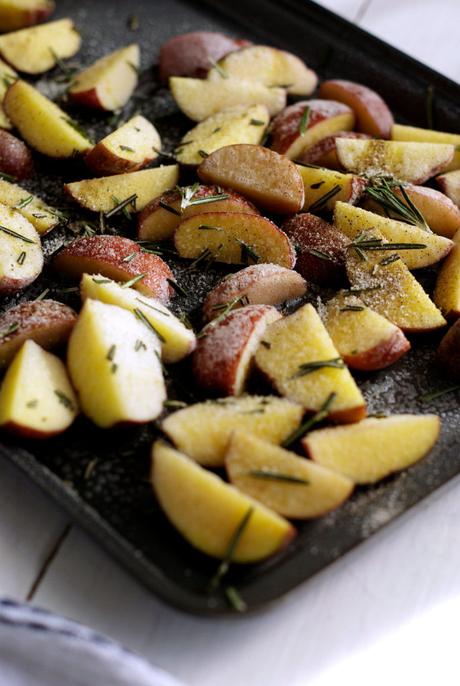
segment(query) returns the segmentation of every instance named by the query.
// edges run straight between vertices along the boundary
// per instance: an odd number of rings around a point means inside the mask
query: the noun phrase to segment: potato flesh
[[[401,259],[409,269],[416,269],[432,265],[445,257],[450,251],[453,243],[448,239],[415,226],[381,216],[358,207],[341,202],[335,204],[334,217],[334,226],[352,240],[356,238],[364,231],[375,229],[379,231],[389,243],[404,243],[425,245],[425,248],[394,251],[399,253]]]
[[[282,395],[312,411],[319,411],[333,391],[336,395],[330,407],[330,414],[345,410],[363,407],[365,402],[360,391],[347,368],[320,368],[309,374],[298,376],[302,365],[313,362],[336,359],[340,357],[315,308],[308,303],[291,315],[270,325],[263,339],[268,345],[261,345],[256,354],[256,364],[262,372],[273,384]]]
[[[162,430],[178,448],[203,465],[214,466],[223,466],[225,453],[232,432],[236,429],[240,429],[273,443],[279,444],[299,427],[304,412],[300,406],[285,399],[269,396],[242,396],[198,403],[171,414],[162,422]]]
[[[259,144],[263,137],[269,122],[269,114],[267,108],[263,105],[255,105],[251,107],[240,106],[227,109],[209,117],[187,132],[177,147],[176,160],[183,164],[200,164],[203,160],[203,153],[209,154],[224,146],[242,143],[253,144]]]
[[[456,317],[460,316],[460,229],[454,237],[454,247],[439,271],[433,298],[435,303],[446,317]]]
[[[239,525],[250,509],[252,513],[232,555],[233,562],[255,562],[266,558],[278,551],[294,536],[295,531],[291,524],[262,505],[244,495],[215,475],[201,467],[186,456],[158,440],[153,446],[151,479],[154,490],[161,506],[170,521],[193,546],[213,557],[224,558]]]
[[[47,17],[54,10],[55,6],[54,0],[3,0],[0,3],[0,31],[14,31],[39,22]]]
[[[304,183],[305,199],[303,209],[305,211],[310,211],[310,207],[316,203],[320,203],[317,207],[316,211],[333,210],[337,202],[340,201],[353,203],[357,201],[365,187],[366,183],[352,174],[344,174],[326,169],[318,169],[300,165],[296,165]],[[338,191],[325,202],[321,202],[321,198],[338,187]]]
[[[450,144],[456,146],[460,146],[460,134],[454,134],[416,127],[397,124],[394,124],[392,128],[391,139],[395,141],[410,142],[435,143]],[[460,168],[460,150],[455,150],[454,155],[452,160],[445,169],[447,171],[455,170]]]
[[[131,312],[140,311],[164,339],[161,346],[162,358],[166,364],[176,362],[188,355],[194,349],[196,342],[196,338],[193,330],[189,329],[169,310],[159,301],[141,294],[133,288],[125,288],[116,282],[105,279],[99,275],[92,276],[84,274],[81,283],[82,300],[91,299],[123,308]]]
[[[204,250],[209,250],[215,261],[232,264],[242,264],[257,261],[277,264],[284,267],[291,268],[295,265],[295,254],[287,235],[267,219],[253,214],[209,212],[195,215],[181,222],[176,230],[174,238],[176,247],[180,256],[193,259],[201,255]],[[208,228],[202,230],[203,225]]]
[[[134,194],[137,195],[135,206],[136,211],[142,210],[152,199],[173,187],[177,183],[179,173],[177,165],[168,165],[134,172],[74,182],[65,185],[66,190],[78,204],[87,209],[97,212],[108,212],[120,202]]]
[[[279,447],[266,442],[242,431],[236,431],[233,435],[226,454],[225,465],[231,483],[241,491],[283,516],[296,519],[307,519],[321,516],[341,505],[351,494],[354,484],[347,478]],[[297,483],[254,476],[252,472],[286,476],[302,480],[307,483]]]
[[[23,138],[31,147],[48,156],[58,158],[69,158],[77,152],[84,152],[91,147],[90,141],[74,129],[68,122],[69,116],[54,103],[29,84],[21,80],[15,82],[8,90],[3,103],[6,113]]]
[[[61,360],[54,355],[45,351],[32,340],[28,340],[17,353],[7,371],[0,389],[0,426],[9,425],[18,432],[30,433],[44,436],[62,432],[72,423],[78,412],[78,402],[69,380],[65,367]]]
[[[336,144],[337,154],[340,162],[346,170],[357,174],[365,174],[370,177],[385,174],[390,175],[403,182],[416,183],[422,183],[438,173],[446,169],[452,160],[455,148],[451,145],[443,144],[408,142],[400,142],[381,140],[365,140],[346,138],[336,138]]]
[[[67,361],[71,379],[79,395],[82,411],[97,425],[104,428],[127,422],[143,423],[155,419],[162,411],[166,393],[159,359],[160,343],[156,335],[129,312],[121,308],[87,299],[69,340]]]
[[[2,230],[0,232],[0,289],[2,282],[11,284],[12,289],[20,288],[28,284],[38,276],[43,267],[43,253],[38,233],[29,221],[16,211],[0,204],[0,226],[24,237],[25,241]],[[20,256],[25,252],[24,259]]]
[[[374,483],[394,472],[407,468],[424,457],[437,441],[440,429],[440,419],[434,415],[398,415],[379,419],[370,418],[352,426],[329,428],[313,431],[303,439],[303,444],[309,456],[316,462],[340,473],[360,484]]]
[[[39,234],[43,235],[60,223],[60,220],[56,213],[56,211],[39,198],[16,184],[0,179],[0,203],[16,210],[32,224]],[[26,200],[27,204],[22,207],[16,207]]]
[[[264,105],[272,116],[279,112],[286,106],[286,93],[284,89],[278,88],[268,88],[262,84],[248,80],[228,79],[212,82],[201,79],[193,79],[181,77],[171,77],[169,83],[172,94],[178,106],[184,114],[194,121],[200,122],[223,110],[240,105],[248,107],[254,105]]]
[[[141,114],[133,117],[98,143],[86,157],[85,161],[90,167],[94,167],[95,171],[99,173],[98,166],[98,157],[103,168],[104,165],[110,166],[110,158],[112,158],[113,170],[108,168],[107,173],[118,173],[117,164],[122,172],[140,168],[157,157],[161,148],[161,140],[156,128],[146,119]]]
[[[56,65],[57,59],[65,59],[71,57],[77,53],[81,44],[81,38],[74,25],[72,20],[66,18],[30,28],[27,28],[0,36],[0,52],[7,62],[19,71],[31,74],[43,73]]]
[[[138,44],[132,44],[103,57],[77,75],[74,80],[69,92],[70,97],[78,97],[81,103],[84,94],[96,92],[97,106],[107,110],[116,110],[124,106],[131,96],[138,82],[138,70],[140,66],[140,50]],[[88,100],[85,104],[92,106]]]

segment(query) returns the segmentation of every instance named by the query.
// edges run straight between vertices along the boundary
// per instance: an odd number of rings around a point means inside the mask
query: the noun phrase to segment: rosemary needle
[[[219,566],[216,573],[212,578],[209,585],[210,589],[218,588],[223,578],[228,572],[230,565],[233,560],[234,553],[245,530],[248,525],[254,511],[254,507],[250,506],[241,520],[230,539],[228,546],[222,561]]]
[[[283,441],[282,445],[285,449],[289,447],[300,438],[306,434],[312,427],[327,417],[332,404],[336,397],[336,393],[332,392],[328,397],[317,413],[311,417],[308,418],[299,428],[294,431]]]

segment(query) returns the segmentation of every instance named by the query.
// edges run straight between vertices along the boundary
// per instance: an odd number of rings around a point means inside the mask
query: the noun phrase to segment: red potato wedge
[[[334,421],[342,423],[355,422],[363,418],[366,414],[365,400],[347,368],[343,363],[317,312],[312,305],[307,304],[283,319],[276,321],[269,326],[256,353],[255,360],[257,366],[264,376],[270,381],[280,394],[302,405],[309,412],[316,413],[328,403],[328,417]],[[308,365],[313,364],[315,368],[310,374]],[[325,366],[317,366],[322,362],[326,362]],[[336,394],[331,399],[331,392]]]
[[[161,429],[180,451],[185,451],[192,458],[201,464],[212,467],[224,466],[224,459],[230,438],[235,430],[240,429],[257,436],[271,443],[280,444],[295,431],[299,428],[304,412],[302,407],[283,398],[272,396],[258,396],[242,395],[197,403],[172,413],[163,420]],[[206,425],[206,433],[202,430]]]
[[[8,89],[3,101],[3,109],[26,143],[39,152],[52,158],[70,158],[77,153],[83,153],[93,146],[88,138],[77,130],[67,114],[54,103],[25,81],[17,80]]]
[[[439,270],[433,297],[434,301],[446,318],[453,319],[460,317],[460,229],[453,238],[454,246],[451,252]]]
[[[7,63],[0,59],[0,128],[5,129],[12,129],[12,124],[5,112],[3,106],[3,100],[8,88],[13,82],[19,78],[18,75]]]
[[[55,66],[59,60],[71,57],[77,53],[81,44],[81,38],[72,20],[65,18],[30,28],[26,28],[0,36],[0,54],[14,69],[29,74],[40,74],[49,70]]]
[[[119,203],[127,198],[134,196],[133,201],[129,206],[130,211],[140,212],[149,202],[162,193],[170,189],[176,185],[179,177],[178,165],[168,165],[139,171],[73,182],[64,185],[64,189],[69,196],[82,207],[91,211],[108,213],[116,207]]]
[[[31,223],[18,212],[0,204],[0,293],[8,293],[20,290],[34,281],[43,270],[44,258],[39,235]]]
[[[268,325],[282,316],[274,307],[266,305],[250,305],[230,312],[225,316],[212,322],[206,326],[198,337],[198,343],[193,355],[193,372],[196,383],[207,392],[219,396],[229,396],[240,395],[244,390],[246,382],[251,370],[253,358]]]
[[[347,365],[353,369],[365,371],[372,371],[386,368],[394,363],[411,348],[410,343],[399,328],[383,317],[366,306],[362,300],[349,292],[343,291],[326,303],[322,312],[322,319],[333,342],[340,355]]]
[[[14,177],[19,180],[29,177],[33,172],[34,168],[32,155],[25,143],[14,136],[10,132],[0,130],[0,172]]]
[[[181,257],[192,259],[211,259],[215,261],[231,264],[246,264],[262,262],[268,262],[292,269],[296,261],[294,249],[285,233],[269,220],[258,215],[226,212],[208,212],[195,215],[182,221],[176,230],[174,237],[175,246]]]
[[[7,371],[0,388],[0,427],[20,437],[39,439],[49,438],[65,431],[72,423],[78,413],[78,402],[63,363],[58,357],[44,350],[32,340],[26,340],[15,356]]]
[[[302,178],[304,184],[305,198],[303,210],[309,212],[313,213],[333,210],[336,202],[340,201],[353,204],[357,203],[364,191],[367,185],[366,179],[352,174],[343,174],[339,172],[326,169],[314,168],[297,164],[297,168]]]
[[[317,463],[352,479],[355,483],[362,484],[375,483],[393,473],[407,468],[422,459],[433,447],[438,439],[440,431],[440,419],[435,415],[414,415],[402,414],[381,418],[369,418],[354,425],[321,429],[309,433],[302,441],[306,454]]]
[[[207,31],[196,31],[172,37],[161,45],[159,57],[159,71],[161,82],[166,83],[171,76],[197,77],[204,77],[215,62],[231,52],[250,45],[248,41],[233,38],[222,33]]]
[[[447,332],[441,341],[436,354],[436,361],[450,376],[456,380],[460,379],[460,322],[458,319]]]
[[[53,12],[55,8],[55,4],[54,0],[2,0],[0,3],[0,32],[14,31],[31,26],[46,20]]]
[[[75,77],[68,92],[68,96],[71,101],[85,107],[110,111],[114,111],[123,107],[129,100],[138,82],[138,73],[140,66],[140,50],[138,44],[132,44],[102,57]]]
[[[436,181],[443,193],[460,209],[460,169],[455,171],[449,171],[448,173],[442,174],[436,177]]]
[[[460,134],[449,133],[398,124],[394,124],[392,128],[391,140],[398,141],[451,144],[456,147],[453,158],[446,168],[446,171],[456,170],[460,168],[460,149],[457,147],[460,146]]]
[[[421,184],[437,174],[445,170],[452,160],[455,148],[451,145],[443,144],[408,142],[400,142],[381,140],[364,140],[337,138],[336,145],[338,158],[343,167],[348,171],[358,174],[364,174],[370,177],[374,176],[389,175],[401,181],[416,184]]]
[[[234,212],[250,214],[260,214],[253,204],[248,201],[241,195],[229,189],[224,189],[217,185],[208,186],[197,184],[185,188],[167,191],[150,202],[138,216],[138,235],[140,239],[156,241],[172,238],[175,230],[181,221],[191,216],[205,212]]]
[[[394,118],[392,113],[382,97],[375,91],[361,84],[344,80],[328,80],[321,83],[319,90],[319,97],[329,100],[338,101],[350,107],[356,115],[356,127],[358,131],[380,139],[387,139],[391,138],[392,127],[394,123]]]
[[[352,287],[352,292],[358,295],[365,301],[366,305],[386,318],[405,332],[415,333],[435,330],[444,326],[446,322],[440,311],[430,299],[420,284],[414,277],[401,259],[397,259],[389,256],[396,254],[386,250],[375,250],[367,252],[364,261],[354,247],[347,250],[346,263],[348,277]],[[385,239],[382,233],[376,229],[372,229],[362,234],[363,239],[375,239],[385,243]]]
[[[271,148],[275,151],[286,156],[290,159],[297,159],[307,150],[324,138],[339,131],[352,129],[354,125],[354,116],[351,109],[341,103],[324,100],[308,100],[291,105],[281,112],[273,121],[271,127]]]
[[[242,105],[226,109],[205,119],[185,134],[176,149],[176,160],[180,163],[186,165],[199,165],[207,155],[225,146],[239,144],[260,144],[265,134],[270,118],[269,113],[265,105],[254,105],[250,107]]]
[[[403,188],[406,194],[422,215],[426,223],[433,232],[441,236],[451,239],[460,228],[460,209],[445,194],[428,187],[422,186],[407,185]],[[364,208],[379,214],[385,214],[385,212],[378,203],[370,199],[365,199]],[[392,191],[403,204],[408,205],[401,191],[398,187],[394,187]],[[400,219],[400,217],[388,212],[386,216],[393,216],[394,219]],[[436,177],[439,184],[440,177]]]
[[[24,302],[5,311],[0,317],[0,367],[6,367],[27,338],[33,340],[44,349],[49,350],[61,346],[66,342],[75,323],[77,315],[70,307],[51,299]]]
[[[268,87],[284,87],[290,95],[308,96],[315,90],[318,80],[317,76],[314,71],[308,68],[305,63],[291,53],[267,46],[255,45],[231,53],[219,61],[217,65],[210,70],[207,78],[213,82],[218,82],[224,79],[246,79],[259,84],[263,84]]]
[[[292,453],[243,431],[237,431],[232,435],[225,459],[225,463],[230,482],[242,492],[262,503],[282,516],[295,519],[313,519],[324,515],[342,505],[352,493],[354,486],[353,481],[331,470],[299,457]]]
[[[159,256],[142,252],[140,246],[132,240],[118,236],[106,235],[96,235],[77,239],[59,252],[53,259],[53,266],[55,270],[67,278],[80,279],[83,274],[99,274],[110,279],[128,283],[145,295],[157,298],[163,303],[168,303],[172,291],[168,279],[173,279],[173,275],[169,267]],[[136,278],[145,275],[141,278]]]
[[[154,492],[162,509],[170,521],[191,545],[210,556],[224,560],[235,534],[244,519],[246,523],[232,555],[232,561],[238,563],[249,563],[262,560],[284,549],[297,534],[293,525],[261,504],[249,498],[211,472],[205,469],[184,454],[179,452],[162,441],[156,441],[153,445],[151,479]]]
[[[161,148],[161,140],[156,128],[146,119],[141,114],[133,117],[116,130],[97,143],[85,156],[85,164],[97,175],[101,176],[136,171],[146,166],[157,157]]]
[[[265,264],[252,265],[226,277],[209,292],[203,304],[203,314],[206,321],[216,318],[232,302],[232,311],[246,304],[251,305],[277,305],[294,298],[302,297],[307,292],[307,284],[301,275],[291,269],[287,269],[274,264]]]
[[[339,161],[337,156],[336,143],[336,138],[345,138],[369,140],[371,137],[366,134],[359,133],[352,131],[340,131],[334,134],[326,136],[310,147],[303,151],[297,159],[298,163],[310,164],[334,170],[342,170],[342,166]]]
[[[294,245],[297,253],[296,270],[307,280],[324,286],[337,287],[346,283],[346,272],[345,265],[346,251],[349,241],[346,237],[321,218],[308,213],[303,213],[290,218],[282,224],[282,229],[287,234]]]
[[[169,83],[172,94],[180,110],[193,121],[200,122],[222,111],[239,105],[247,107],[255,105],[262,105],[266,107],[269,113],[273,115],[281,111],[286,106],[286,91],[281,88],[269,88],[260,83],[255,83],[249,80],[243,80],[230,78],[216,82],[199,79],[194,79],[178,77],[171,77]]]
[[[223,186],[232,188],[246,197],[265,210],[282,214],[294,213],[301,210],[305,200],[303,181],[295,165],[283,156],[260,146],[252,145],[232,145],[217,150],[203,160],[198,169],[198,175],[201,180],[207,183],[216,183]]]
[[[61,222],[60,214],[56,209],[46,204],[43,200],[17,185],[4,180],[0,178],[0,203],[16,210],[31,223],[40,235],[46,234]]]
[[[384,237],[389,244],[412,246],[413,245],[424,246],[416,249],[394,249],[409,269],[416,269],[433,265],[446,257],[452,249],[453,245],[451,240],[412,225],[375,214],[366,210],[341,202],[337,202],[334,211],[334,224],[336,228],[352,240],[359,240],[360,234],[370,229],[377,229]]]
[[[160,340],[153,330],[137,319],[131,312],[119,307],[88,299],[84,304],[69,340],[67,355],[67,365],[73,385],[77,392],[82,410],[98,427],[107,428],[119,425],[140,424],[154,420],[162,413],[166,392],[160,358]]]

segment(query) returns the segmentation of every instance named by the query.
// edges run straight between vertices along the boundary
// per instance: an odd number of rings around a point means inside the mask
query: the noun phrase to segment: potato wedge
[[[43,439],[62,433],[71,425],[78,413],[78,402],[72,387],[64,364],[58,357],[44,350],[32,340],[26,340],[17,353],[7,371],[0,388],[0,427],[21,437]]]
[[[135,171],[144,167],[157,157],[161,148],[161,140],[156,128],[146,119],[140,115],[136,115],[96,144],[85,156],[85,164],[97,175],[109,175]]]
[[[176,160],[182,164],[191,165],[199,165],[207,155],[222,147],[235,144],[259,144],[264,136],[269,120],[269,114],[265,105],[255,105],[249,108],[243,105],[227,109],[209,117],[187,132],[178,145],[176,151]]]
[[[348,203],[353,205],[358,202],[367,185],[367,181],[363,178],[352,174],[344,174],[326,169],[316,168],[297,164],[296,166],[302,178],[304,184],[305,198],[303,210],[311,213],[334,210],[336,202],[340,201]]]
[[[14,69],[29,74],[39,74],[47,71],[54,67],[59,60],[71,57],[77,53],[81,44],[81,37],[71,19],[65,18],[30,28],[26,28],[0,36],[0,54]]]
[[[435,303],[439,308],[446,318],[452,319],[460,317],[460,229],[453,238],[454,246],[451,252],[441,267],[438,274],[433,299]]]
[[[16,184],[0,179],[0,203],[16,210],[31,223],[40,235],[45,234],[60,223],[60,217],[58,212],[53,208],[48,205],[42,200]]]
[[[304,411],[301,406],[286,399],[273,396],[245,396],[216,399],[192,405],[171,414],[162,421],[161,429],[180,451],[187,450],[187,454],[201,464],[213,467],[223,466],[226,451],[232,433],[238,428],[272,443],[280,444],[300,426]],[[206,432],[202,431],[206,425]]]
[[[315,90],[318,80],[317,76],[313,70],[309,69],[305,63],[293,54],[272,47],[261,45],[255,45],[231,53],[219,60],[218,64],[209,71],[207,78],[213,82],[219,82],[224,79],[246,79],[258,84],[263,84],[269,88],[278,87],[286,87],[289,94],[296,95],[309,95]]]
[[[360,391],[342,360],[314,307],[308,303],[284,319],[276,321],[269,326],[256,353],[255,360],[257,366],[264,375],[282,395],[302,405],[308,412],[317,412],[327,406],[329,419],[345,423],[358,421],[366,415],[365,401]]]
[[[262,264],[252,265],[227,276],[209,292],[203,304],[203,314],[206,321],[217,317],[224,311],[226,307],[232,304],[232,311],[241,307],[245,304],[252,305],[256,304],[277,305],[291,299],[303,296],[307,290],[307,284],[301,275],[292,270],[273,264],[266,263]]]
[[[342,170],[342,166],[339,161],[337,156],[336,143],[336,138],[347,138],[369,140],[371,137],[366,134],[359,133],[352,131],[340,131],[336,133],[322,138],[316,143],[302,152],[296,160],[300,163],[316,165],[333,170]]]
[[[138,217],[138,238],[146,240],[158,241],[172,238],[175,230],[182,220],[191,216],[207,211],[236,212],[250,214],[260,214],[253,204],[248,201],[241,195],[229,189],[223,189],[219,186],[214,185],[210,186],[196,184],[190,186],[165,192],[150,202],[140,213]]]
[[[141,294],[133,288],[125,287],[116,282],[98,275],[83,274],[80,286],[82,300],[91,299],[124,308],[136,315],[139,320],[150,325],[157,332],[161,342],[161,353],[164,363],[173,363],[182,359],[191,353],[196,345],[196,337],[193,331],[185,326],[179,319],[158,300]]]
[[[193,121],[200,122],[223,110],[237,106],[245,106],[262,105],[266,107],[271,116],[279,112],[286,106],[286,91],[281,88],[269,88],[260,83],[256,83],[252,81],[229,78],[215,82],[198,79],[171,77],[169,83],[172,94],[180,110]]]
[[[198,175],[204,182],[213,183],[232,188],[246,197],[265,210],[282,214],[287,214],[299,211],[304,205],[304,188],[302,179],[297,168],[290,160],[264,147],[253,145],[231,145],[217,150],[204,159],[198,169]]]
[[[337,202],[334,211],[334,226],[352,240],[359,240],[360,233],[376,228],[384,237],[388,243],[395,245],[394,252],[398,254],[409,269],[416,269],[432,265],[446,257],[453,247],[453,241],[415,226],[399,221],[394,220],[342,202]],[[418,248],[410,249],[414,246],[419,246]]]
[[[28,147],[20,140],[7,131],[0,130],[0,173],[12,176],[19,180],[23,179],[31,175],[34,167],[32,155]]]
[[[206,259],[206,257],[215,261],[231,264],[248,264],[262,262],[267,262],[290,268],[295,265],[295,254],[294,249],[285,233],[269,220],[258,215],[226,212],[210,212],[195,215],[182,221],[176,230],[174,237],[175,246],[181,257],[192,259]]]
[[[0,293],[8,293],[22,289],[34,281],[42,271],[44,258],[39,236],[33,225],[17,211],[0,204]]]
[[[283,516],[296,519],[310,519],[322,516],[342,505],[352,493],[354,486],[353,481],[333,471],[297,456],[293,453],[262,440],[251,434],[238,430],[232,435],[226,455],[225,463],[230,482],[241,491]]]
[[[70,158],[75,154],[87,151],[92,145],[88,138],[77,130],[67,114],[54,103],[25,81],[17,80],[9,87],[4,98],[3,105],[6,114],[23,138],[32,148],[45,155],[56,158]]]
[[[80,206],[95,212],[102,212],[107,213],[114,209],[121,202],[130,197],[134,196],[129,208],[137,212],[141,211],[149,202],[159,195],[177,184],[179,173],[177,165],[168,165],[139,171],[73,182],[64,185],[65,190]]]
[[[262,560],[282,550],[294,538],[296,530],[289,522],[224,482],[220,477],[206,470],[182,453],[175,450],[163,441],[156,441],[153,446],[151,479],[155,494],[161,507],[170,521],[191,545],[209,555],[221,559],[225,558],[230,544],[243,520],[247,522],[232,555],[232,562],[247,563]]]
[[[460,146],[460,134],[449,133],[411,126],[398,124],[394,124],[392,128],[391,139],[397,141],[451,144],[456,147],[453,158],[444,171],[450,171],[460,169],[460,151],[457,146]]]
[[[73,80],[68,95],[70,100],[82,106],[110,111],[118,110],[127,103],[138,83],[138,73],[140,66],[140,50],[138,44],[132,44],[104,56],[78,74]]]
[[[15,31],[30,26],[34,25],[47,19],[49,15],[55,10],[55,4],[54,0],[1,0],[0,5],[0,32]]]
[[[460,209],[460,169],[453,171],[449,171],[448,173],[442,174],[436,177],[436,181],[444,194]]]
[[[60,346],[66,342],[75,323],[77,315],[71,308],[64,304],[51,299],[40,300],[23,302],[5,311],[0,317],[0,367],[6,367],[24,342],[29,339],[33,340],[44,349],[49,350]]]
[[[453,145],[443,144],[408,142],[400,142],[381,140],[366,140],[337,138],[336,145],[338,158],[343,167],[348,171],[369,176],[389,175],[401,181],[416,184],[421,184],[447,168],[452,160],[455,149]]]

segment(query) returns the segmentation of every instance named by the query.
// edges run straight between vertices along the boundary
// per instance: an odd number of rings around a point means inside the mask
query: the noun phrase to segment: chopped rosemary
[[[0,338],[4,338],[13,333],[19,329],[19,322],[13,322],[5,328],[0,331]]]
[[[190,263],[189,268],[191,270],[196,268],[203,262],[208,262],[213,260],[213,253],[209,248],[205,248],[195,259],[195,260]]]
[[[0,230],[9,235],[23,241],[24,242],[30,244],[34,244],[37,243],[33,240],[28,238],[13,230],[6,227],[0,225]]]
[[[131,261],[139,254],[137,251],[131,253],[125,257],[123,258],[122,262],[126,262],[126,263]]]
[[[130,280],[122,284],[121,288],[125,289],[130,287],[134,285],[141,280],[146,276],[146,273],[142,273],[137,275]]]
[[[26,403],[26,407],[31,408],[35,408],[38,404],[38,399],[32,399]]]
[[[334,261],[334,258],[330,255],[320,250],[314,248],[310,248],[305,251],[312,255],[319,258],[320,259],[330,261]]]
[[[116,350],[116,345],[114,344],[112,344],[109,349],[106,356],[106,359],[113,362],[115,354]]]
[[[221,321],[234,309],[237,304],[247,304],[245,301],[246,296],[240,296],[227,303],[221,305],[217,305],[214,309],[219,309],[221,310],[218,316],[213,319],[197,334],[197,338],[201,338],[205,336],[207,331],[209,327],[214,326]]]
[[[251,117],[249,124],[255,126],[265,126],[265,122],[264,121],[252,118]]]
[[[121,211],[123,212],[127,219],[131,219],[130,214],[127,209],[128,205],[132,205],[134,211],[136,207],[137,194],[133,194],[122,201],[120,201],[114,197],[113,198],[115,205],[110,211],[105,213],[105,217],[109,218]]]
[[[395,254],[386,257],[381,260],[380,259],[379,265],[382,266],[386,266],[391,264],[401,259],[399,255]]]
[[[199,148],[198,153],[202,158],[207,158],[209,155],[209,153],[202,149],[200,149]]]
[[[321,187],[325,182],[324,180],[310,185],[310,188],[315,190]]]
[[[325,204],[337,194],[339,193],[341,189],[340,185],[336,185],[323,195],[311,205],[308,209],[309,212],[313,212],[323,208]]]
[[[103,284],[112,283],[112,280],[110,279],[106,279],[102,278],[100,279],[93,277],[92,278],[93,282],[97,284]]]
[[[326,418],[329,412],[330,408],[336,397],[336,393],[332,392],[316,414],[308,418],[299,428],[294,431],[283,441],[282,446],[286,448],[290,446],[300,438],[304,436],[312,427]]]
[[[282,473],[265,470],[251,470],[246,474],[254,478],[277,481],[296,484],[301,485],[309,485],[309,481],[295,476]]]
[[[167,281],[169,284],[178,295],[185,298],[188,297],[188,293],[173,279],[171,279],[167,278]]]
[[[119,149],[123,151],[134,153],[135,151],[134,149],[128,146],[124,145],[119,145]]]
[[[364,306],[356,305],[347,305],[339,309],[340,312],[345,312],[349,311],[354,312],[362,311],[366,308]]]
[[[298,368],[298,371],[290,378],[293,379],[308,375],[314,372],[324,368],[330,368],[345,369],[345,364],[342,359],[343,358],[338,357],[327,360],[317,360],[301,364]]]
[[[300,136],[304,136],[307,130],[309,124],[311,113],[311,107],[307,106],[302,114],[299,124],[299,130]]]
[[[221,193],[221,194],[199,198],[195,200],[191,200],[188,204],[188,206],[195,206],[209,203],[216,202],[228,199],[230,196],[225,193]]]
[[[130,61],[127,61],[128,66],[133,70],[136,75],[139,75],[140,71],[139,67],[137,65]]]
[[[379,239],[374,239],[370,240],[363,240],[356,242],[349,243],[349,248],[357,248],[360,250],[374,251],[379,250],[403,250],[424,249],[428,246],[426,244],[405,242],[397,243],[384,243]]]
[[[143,341],[139,339],[137,339],[135,344],[135,348],[134,348],[136,352],[140,350],[141,349],[147,350],[147,347]]]
[[[133,311],[136,317],[140,321],[149,329],[156,335],[160,342],[164,343],[166,339],[162,335],[156,328],[139,308],[135,308]]]
[[[58,389],[55,389],[54,392],[56,396],[57,396],[59,401],[66,409],[73,410],[75,409],[72,401],[65,393]]]
[[[180,217],[182,213],[170,205],[161,200],[160,199],[159,205],[161,208],[167,211]]]
[[[317,169],[321,169],[324,167],[311,163],[304,162],[300,160],[295,159],[297,160],[294,160],[295,164],[309,168]]]
[[[26,252],[24,251],[22,251],[16,261],[19,265],[23,265],[26,258]]]
[[[110,370],[112,374],[115,374],[118,368],[118,364],[114,363],[112,363]]]
[[[54,289],[56,292],[64,294],[68,293],[77,292],[80,290],[78,286],[73,286],[75,287],[70,287],[58,288]]]
[[[219,566],[216,573],[212,578],[209,585],[211,589],[219,586],[223,578],[228,572],[231,562],[232,562],[234,553],[254,511],[254,507],[250,506],[241,520],[231,537],[222,561]]]
[[[182,187],[176,185],[176,190],[180,193],[181,197],[181,201],[180,208],[183,212],[190,204],[194,196],[200,187],[200,183],[194,183],[193,185]]]
[[[138,297],[137,296],[136,300],[145,306],[163,315],[168,317],[170,316],[168,312],[162,310],[154,306],[142,299]]]
[[[44,299],[48,294],[50,292],[50,288],[45,288],[35,299],[35,301],[40,301]]]
[[[240,244],[241,248],[241,261],[245,264],[249,264],[251,259],[256,263],[259,263],[260,257],[254,249],[243,241],[239,239],[236,239],[239,244]]]
[[[367,187],[365,193],[373,200],[392,218],[398,219],[427,231],[431,231],[423,215],[411,200],[402,184],[396,186],[384,178],[380,178],[378,184]],[[403,200],[400,199],[393,189],[397,187],[403,196]]]
[[[72,79],[75,74],[77,70],[72,68],[68,67],[65,63],[57,54],[51,46],[49,49],[54,60],[59,69],[61,70],[62,74],[61,78],[55,79],[58,81],[68,81],[72,80]]]
[[[88,462],[85,468],[85,470],[83,474],[83,478],[84,480],[88,480],[93,472],[98,460],[97,458],[94,458]]]
[[[222,78],[227,79],[228,75],[224,69],[214,60],[210,58],[209,57],[209,62],[211,65],[217,72],[221,77]]]
[[[172,409],[181,409],[187,407],[187,403],[186,403],[182,401],[170,399],[168,399],[164,401],[163,405],[165,408]]]
[[[229,586],[225,588],[225,595],[228,602],[230,606],[236,611],[242,613],[246,612],[248,608],[246,603],[241,597],[237,589],[233,586]]]
[[[9,182],[14,182],[18,179],[15,176],[8,174],[4,172],[0,172],[0,179],[5,180]]]
[[[20,201],[17,205],[14,206],[16,210],[17,209],[22,209],[26,207],[33,199],[33,195],[29,195],[21,200]]]
[[[86,140],[90,140],[87,134],[81,126],[75,121],[73,119],[66,115],[67,116],[61,116],[61,119],[66,123],[78,133]]]
[[[271,349],[271,343],[267,341],[261,339],[260,344],[267,349]]]
[[[424,394],[418,398],[423,402],[430,402],[446,394],[460,390],[460,384],[456,384],[430,393]]]
[[[132,31],[137,31],[139,28],[139,19],[137,15],[133,14],[128,17],[127,22],[128,28]]]

